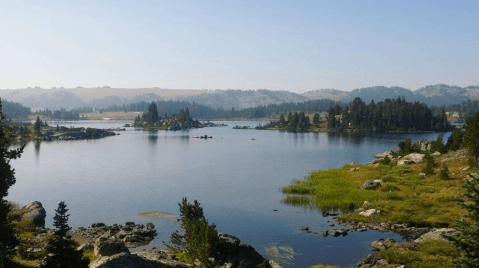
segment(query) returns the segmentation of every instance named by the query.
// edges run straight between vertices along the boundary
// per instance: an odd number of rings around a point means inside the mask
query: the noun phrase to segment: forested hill
[[[2,99],[1,98],[2,109],[3,113],[7,119],[20,119],[27,118],[31,113],[31,109],[19,103]]]
[[[315,100],[296,103],[270,104],[251,108],[239,109],[237,110],[233,108],[229,109],[218,108],[214,108],[193,102],[183,101],[161,100],[155,102],[159,115],[161,116],[177,114],[183,109],[188,108],[190,114],[193,118],[208,119],[219,119],[242,118],[260,118],[269,117],[272,115],[286,113],[290,111],[321,112],[326,111],[329,107],[337,105],[337,102],[330,100]],[[115,105],[99,110],[102,112],[129,111],[140,111],[147,112],[150,103],[144,102],[138,102],[126,105]],[[339,104],[343,106],[346,104]]]
[[[443,111],[437,116],[424,104],[417,102],[412,103],[406,102],[404,98],[390,99],[376,103],[372,101],[368,105],[359,98],[355,99],[342,109],[329,108],[327,117],[329,130],[352,130],[382,132],[392,132],[396,131],[400,132],[411,131],[449,131],[452,127],[447,121],[445,112]]]
[[[377,102],[387,99],[394,99],[401,95],[407,100],[413,102],[418,101],[426,104],[439,106],[443,105],[458,104],[468,100],[479,100],[479,86],[460,87],[441,84],[429,85],[414,91],[400,87],[392,87],[378,86],[355,89],[350,92],[332,89],[324,89],[305,92],[301,94],[310,99],[331,99],[348,103],[358,97],[367,103],[373,100]]]

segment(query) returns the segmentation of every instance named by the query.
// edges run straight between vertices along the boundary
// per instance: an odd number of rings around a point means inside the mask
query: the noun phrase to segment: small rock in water
[[[329,226],[334,226],[334,223],[330,223],[332,224],[329,224]]]

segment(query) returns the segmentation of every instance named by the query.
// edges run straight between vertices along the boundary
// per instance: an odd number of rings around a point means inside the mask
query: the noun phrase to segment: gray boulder
[[[386,156],[391,159],[393,158],[393,151],[391,150],[389,151],[388,151],[374,155],[376,156],[373,157],[378,158],[385,158]]]
[[[146,225],[146,229],[149,230],[151,230],[155,228],[155,226],[151,223],[147,223]]]
[[[116,239],[109,239],[102,237],[100,237],[95,241],[94,246],[94,254],[98,256],[111,256],[120,253],[125,253],[123,252],[129,253],[129,249],[125,246],[124,242]]]
[[[21,217],[17,220],[20,220],[25,218],[32,219],[35,224],[38,225],[44,225],[45,223],[46,212],[41,203],[37,201],[34,201],[34,202],[24,207],[20,210],[25,211],[19,216]]]
[[[451,228],[442,228],[438,229],[434,229],[422,235],[413,242],[418,243],[428,239],[435,240],[448,240],[443,236],[450,236],[455,237],[460,235],[460,233],[458,230]]]
[[[235,252],[238,248],[240,244],[240,239],[234,236],[228,234],[222,233],[220,233],[219,236],[219,248],[222,252],[227,253],[231,253]]]
[[[362,189],[373,190],[381,186],[381,180],[366,180],[362,186],[359,188]]]
[[[406,159],[411,161],[416,164],[419,163],[423,163],[424,161],[425,156],[424,154],[416,153],[412,153],[403,157],[402,160]]]

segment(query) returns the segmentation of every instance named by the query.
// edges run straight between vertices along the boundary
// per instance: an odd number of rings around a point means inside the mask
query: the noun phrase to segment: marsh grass
[[[399,246],[392,247],[386,250],[379,252],[378,256],[385,258],[388,262],[405,264],[414,268],[436,268],[449,267],[453,259],[459,255],[452,243],[444,240],[425,240],[418,244],[416,249],[411,249],[409,243],[403,243]]]
[[[373,166],[349,165],[339,168],[313,172],[303,180],[295,180],[293,184],[282,188],[282,192],[286,194],[282,202],[291,205],[309,207],[314,206],[323,211],[339,208],[345,212],[351,212],[362,205],[365,200],[373,203],[372,207],[381,210],[381,214],[370,218],[360,216],[357,212],[343,215],[339,219],[367,222],[375,220],[393,223],[409,223],[419,226],[455,226],[455,220],[460,218],[467,212],[455,203],[463,200],[464,190],[463,186],[467,173],[479,172],[479,170],[474,168],[464,171],[463,169],[468,166],[467,159],[446,161],[450,177],[447,181],[442,179],[439,172],[426,177],[418,175],[425,167],[426,163],[398,166],[394,164]],[[381,179],[385,181],[377,190],[364,190],[360,189],[365,180]],[[348,171],[354,167],[359,167],[359,171]],[[438,163],[441,159],[435,159]]]
[[[352,204],[357,204],[367,200],[374,200],[377,194],[375,191],[359,191],[359,187],[363,184],[365,180],[372,177],[376,171],[373,167],[361,166],[359,171],[348,171],[354,167],[358,167],[358,165],[347,165],[342,168],[315,172],[311,173],[307,179],[302,181],[297,181],[295,184],[282,188],[282,192],[288,194],[310,194],[314,196],[314,202],[322,211],[328,211],[335,208],[350,209]],[[284,200],[285,203],[296,205],[302,200],[312,203],[310,200],[296,196],[287,196]],[[351,174],[354,174],[355,181],[351,180]]]

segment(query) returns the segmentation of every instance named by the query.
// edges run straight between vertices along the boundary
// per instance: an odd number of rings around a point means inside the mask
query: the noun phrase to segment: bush
[[[451,242],[443,240],[437,240],[427,239],[418,244],[418,248],[421,252],[432,255],[436,255],[455,257],[459,255],[453,244]]]

